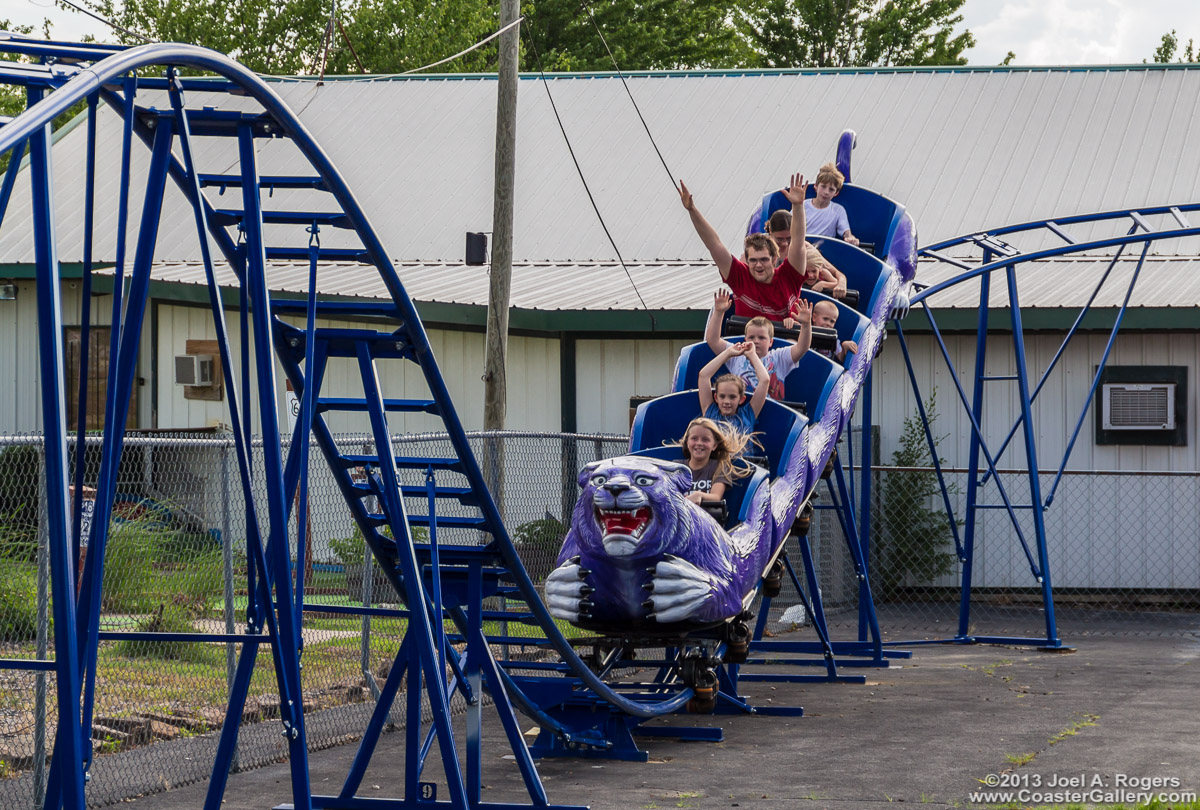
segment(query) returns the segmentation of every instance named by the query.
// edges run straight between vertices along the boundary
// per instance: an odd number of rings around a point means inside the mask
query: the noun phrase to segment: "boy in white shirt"
[[[844,183],[844,176],[832,162],[822,166],[817,174],[814,199],[805,201],[806,231],[807,236],[823,236],[840,238],[852,245],[859,246],[859,241],[851,232],[844,206],[831,201],[840,191]]]
[[[770,398],[785,400],[784,379],[794,368],[811,344],[811,305],[803,299],[797,301],[791,313],[799,331],[798,341],[794,344],[776,349],[771,348],[774,337],[774,327],[771,321],[762,316],[751,319],[745,326],[745,342],[752,344],[768,375],[767,391]],[[731,346],[720,334],[724,314],[733,303],[729,292],[721,290],[714,295],[714,305],[706,325],[705,341],[717,356]],[[751,394],[759,385],[758,377],[750,360],[743,356],[732,356],[726,364],[731,373],[742,378],[746,384],[746,393]]]

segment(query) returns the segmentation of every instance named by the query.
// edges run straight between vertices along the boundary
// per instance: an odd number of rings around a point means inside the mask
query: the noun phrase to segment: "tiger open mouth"
[[[650,521],[651,511],[647,505],[632,509],[608,508],[595,508],[595,514],[596,518],[603,528],[605,536],[614,535],[625,535],[637,540],[643,535]]]

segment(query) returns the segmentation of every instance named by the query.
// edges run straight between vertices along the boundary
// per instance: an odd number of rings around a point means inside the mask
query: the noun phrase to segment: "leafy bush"
[[[34,446],[13,446],[0,451],[0,556],[10,559],[22,559],[29,561],[35,560],[39,504],[39,479],[36,471],[42,466],[38,448]]]
[[[109,613],[144,613],[153,610],[156,604],[152,592],[155,581],[155,543],[154,532],[148,531],[137,521],[130,521],[114,525],[106,544],[102,588],[102,610]]]
[[[133,518],[113,523],[106,547],[102,594],[102,609],[107,612],[124,613],[148,613],[165,600],[181,608],[196,617],[210,610],[223,596],[223,566],[221,550],[208,535],[191,534],[173,528],[162,519],[169,511],[159,509],[141,511]]]
[[[949,523],[942,504],[937,475],[931,468],[908,472],[886,472],[881,481],[882,516],[881,535],[872,545],[872,585],[882,599],[892,598],[904,588],[928,585],[954,571],[957,558],[954,553]],[[915,412],[905,419],[898,449],[892,454],[891,465],[898,467],[932,468],[932,458],[923,425]],[[931,432],[937,418],[935,389],[925,408]],[[934,435],[935,448],[942,438]]]
[[[514,529],[512,537],[530,577],[536,581],[543,580],[552,571],[568,529],[564,523],[548,514],[546,517],[521,524]]]
[[[193,557],[184,565],[174,565],[160,594],[165,598],[171,598],[175,605],[182,608],[191,616],[200,617],[214,610],[219,600],[223,598],[224,572],[221,548],[210,548],[206,551],[197,551],[193,545]]]
[[[31,526],[25,524],[20,518],[21,508],[11,513],[0,513],[0,559],[30,563],[36,562],[37,550],[37,527],[36,522]]]
[[[36,633],[37,611],[37,574],[36,565],[26,562],[8,559],[0,559],[0,641],[7,642],[32,640]]]
[[[115,645],[116,654],[130,658],[152,658],[163,660],[205,664],[217,664],[224,660],[223,648],[201,642],[122,640]],[[152,633],[192,633],[197,631],[185,607],[160,602],[152,614],[137,624],[138,631]]]

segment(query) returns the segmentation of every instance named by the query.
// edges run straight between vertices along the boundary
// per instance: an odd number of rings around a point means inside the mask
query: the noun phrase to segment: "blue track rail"
[[[508,534],[465,433],[418,315],[366,213],[324,150],[266,82],[223,55],[185,44],[154,44],[125,49],[43,42],[19,37],[0,41],[0,50],[37,57],[42,63],[0,62],[0,80],[29,88],[29,108],[0,129],[0,151],[27,149],[33,200],[42,377],[59,722],[45,807],[84,810],[96,676],[101,583],[123,440],[121,429],[103,430],[94,528],[77,598],[73,564],[80,540],[72,532],[79,506],[71,501],[61,321],[49,134],[51,121],[82,101],[88,109],[84,285],[91,285],[97,105],[105,103],[122,118],[118,240],[105,426],[126,424],[166,184],[172,181],[189,200],[208,281],[209,303],[223,367],[247,527],[246,627],[205,805],[220,808],[259,647],[272,648],[296,808],[351,808],[402,681],[406,680],[405,790],[389,807],[482,807],[482,690],[487,689],[533,806],[551,806],[516,717],[523,712],[544,730],[536,753],[641,758],[631,736],[646,721],[678,710],[692,700],[706,656],[721,653],[719,637],[669,644],[642,681],[613,677],[628,661],[626,645],[595,642],[586,660],[549,615]],[[404,605],[407,630],[349,773],[338,795],[314,795],[309,781],[301,667],[305,577],[291,562],[290,542],[304,555],[304,514],[291,511],[308,486],[311,436],[368,545]],[[859,251],[834,259],[864,294],[844,324],[862,348],[843,371],[827,367],[820,387],[803,393],[812,410],[776,457],[771,486],[776,545],[812,492],[862,393],[868,417],[870,367],[893,307],[912,277],[915,228],[901,207],[865,189],[847,186],[846,201],[856,207],[856,230],[874,235],[875,254]],[[391,301],[359,304],[320,302],[315,293],[323,262],[351,257],[382,279]],[[402,455],[395,448],[388,415],[409,412],[439,418],[452,449],[444,456]],[[304,301],[272,301],[265,272],[274,257],[309,262],[309,291]],[[251,380],[259,391],[277,391],[279,363],[302,405],[290,442],[253,443],[251,434],[280,435],[279,412],[271,397],[252,398]],[[287,140],[306,159],[307,170],[287,177],[259,174],[256,145],[264,138]],[[378,382],[382,367],[415,364],[430,393],[426,399],[389,399]],[[219,259],[235,270],[242,349],[235,354],[214,267]],[[372,449],[340,447],[327,419],[339,411],[359,414],[369,426]],[[848,532],[866,560],[868,474],[854,493],[838,478],[841,503],[860,502],[859,520],[847,519]],[[354,364],[362,390],[321,392],[330,360]],[[197,164],[195,137],[220,139],[227,151],[219,174]],[[237,110],[188,107],[186,90],[237,94]],[[752,710],[738,695],[736,665],[719,673],[721,703],[732,711]],[[265,192],[276,187],[304,192],[313,205],[286,211],[272,209]],[[435,745],[446,798],[430,803],[423,773]],[[136,190],[129,159],[137,141],[150,151],[149,171]],[[864,626],[858,645],[846,654],[878,654],[878,630]],[[502,652],[513,644],[552,654],[536,661],[510,659]],[[532,625],[535,637],[488,632],[497,623]],[[325,317],[373,322],[371,328],[318,327]],[[357,240],[350,248],[321,246],[335,228]],[[204,189],[237,190],[219,210]],[[455,693],[468,704],[461,726],[448,707]],[[0,214],[15,180],[15,159],[0,191]],[[132,210],[141,210],[130,246],[124,237]],[[165,79],[138,76],[150,66],[167,67]],[[671,733],[713,740],[720,730]],[[198,80],[177,75],[183,68],[214,74]],[[146,89],[155,90],[156,108],[138,102]],[[507,610],[484,608],[497,595],[506,598]],[[422,722],[422,698],[432,710],[432,722]],[[464,532],[476,533],[475,543],[454,542]],[[82,447],[83,422],[77,422],[74,439]],[[262,109],[245,112],[246,96]],[[809,598],[820,595],[809,576]],[[293,516],[301,530],[288,536]]]

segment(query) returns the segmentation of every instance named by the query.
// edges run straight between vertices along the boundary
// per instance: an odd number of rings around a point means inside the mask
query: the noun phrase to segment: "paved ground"
[[[609,810],[633,808],[856,808],[903,802],[939,807],[971,805],[969,793],[983,788],[989,774],[1041,790],[1079,790],[1075,787],[1051,787],[1056,780],[1081,780],[1085,788],[1136,790],[1129,780],[1161,780],[1153,790],[1200,791],[1200,735],[1197,731],[1200,642],[1187,623],[1169,619],[1125,623],[1116,633],[1099,624],[1068,639],[1078,647],[1075,653],[1050,653],[1003,646],[920,646],[902,666],[868,672],[867,685],[745,685],[757,701],[803,705],[803,719],[744,716],[711,718],[675,717],[668,723],[721,725],[726,732],[723,743],[684,743],[661,739],[644,739],[650,763],[550,760],[539,765],[551,801]],[[224,810],[262,810],[291,799],[286,764],[232,776]],[[385,735],[360,795],[374,797],[399,796],[403,788],[403,734]],[[491,724],[484,782],[486,802],[527,800],[513,761],[505,758],[496,722]],[[336,793],[355,749],[348,745],[311,756],[312,781],[317,792]],[[195,785],[135,801],[138,810],[170,810],[201,807],[205,786]],[[439,767],[432,756],[426,779]]]

